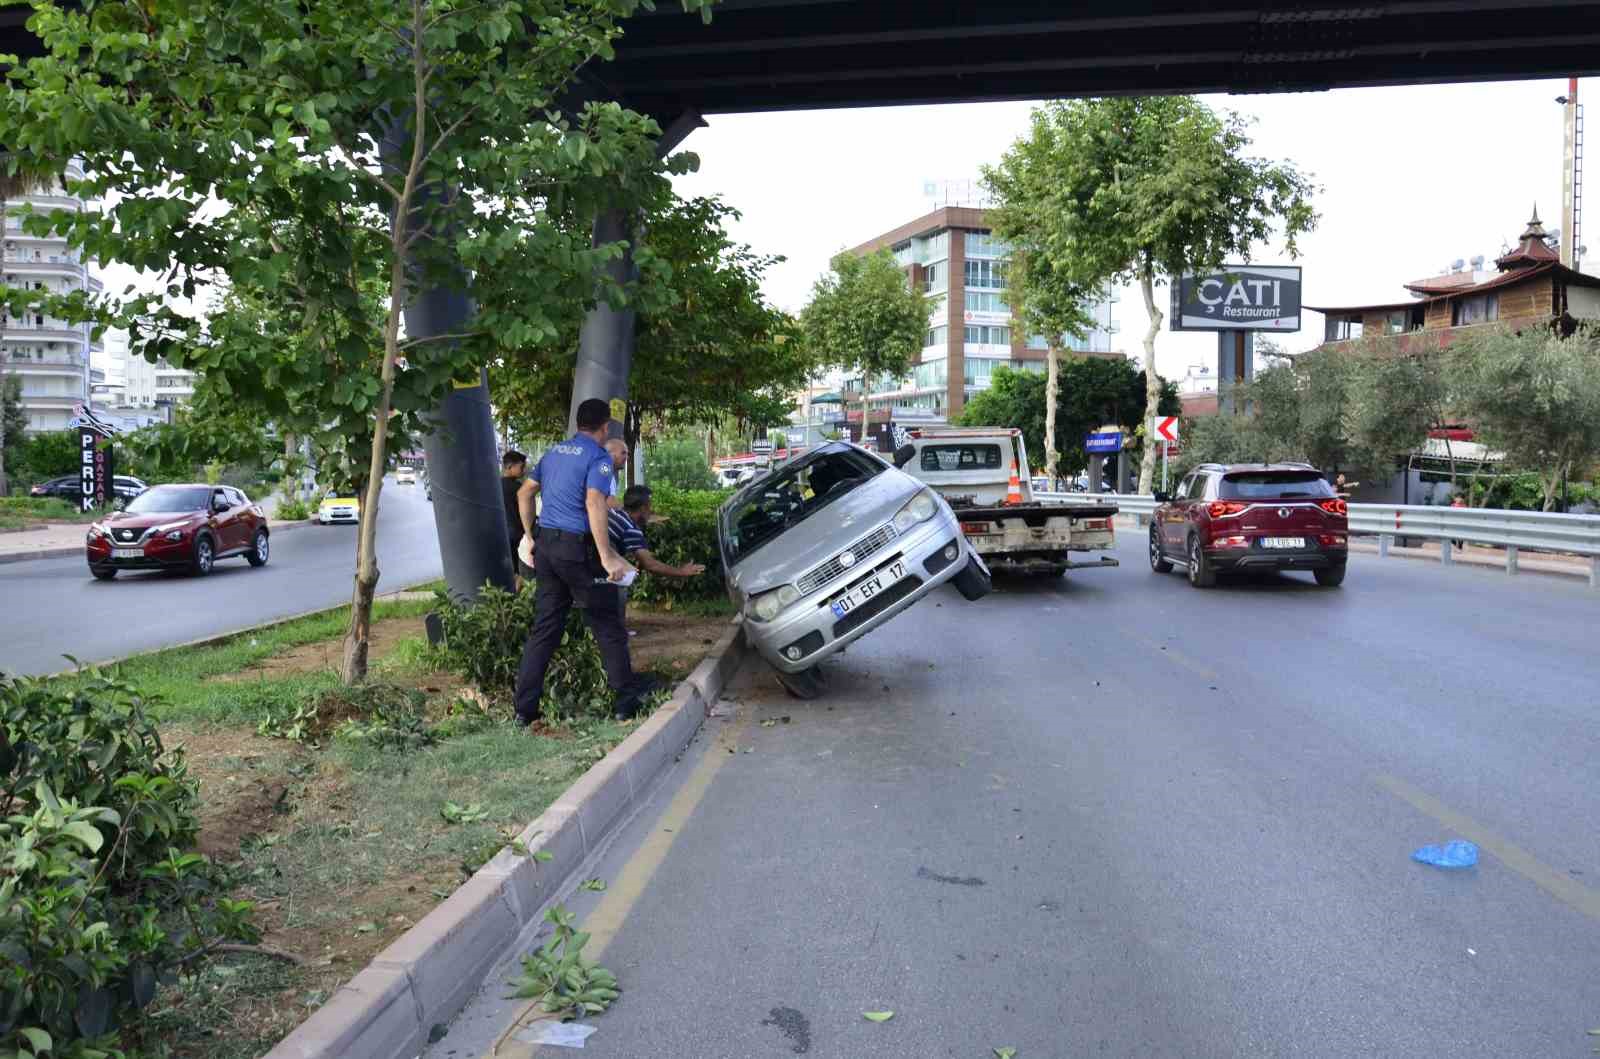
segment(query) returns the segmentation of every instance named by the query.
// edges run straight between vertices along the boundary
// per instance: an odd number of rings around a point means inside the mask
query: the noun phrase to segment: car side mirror
[[[902,468],[913,459],[916,453],[915,445],[910,444],[905,444],[894,451],[893,461],[896,468]]]
[[[1171,495],[1165,491],[1159,490],[1153,490],[1153,499],[1158,503],[1168,503],[1171,499]]]

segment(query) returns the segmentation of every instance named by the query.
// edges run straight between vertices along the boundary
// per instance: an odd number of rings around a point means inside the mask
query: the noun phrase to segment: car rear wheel
[[[1188,558],[1188,576],[1190,584],[1196,588],[1208,588],[1215,585],[1216,575],[1200,545],[1199,537],[1191,537],[1189,541]]]
[[[815,665],[798,673],[788,673],[781,670],[776,670],[779,681],[790,695],[800,700],[811,700],[820,696],[826,689],[826,683],[819,668]]]
[[[267,532],[263,529],[258,529],[255,535],[251,549],[246,555],[247,560],[252,567],[263,567],[267,563],[269,556],[269,540]]]
[[[191,563],[191,572],[196,576],[204,576],[210,573],[214,563],[214,548],[210,537],[202,535],[196,539],[193,559]]]
[[[1346,571],[1346,564],[1341,563],[1313,571],[1317,584],[1323,587],[1338,587],[1344,582]]]
[[[1169,573],[1172,569],[1172,563],[1165,558],[1158,528],[1152,524],[1149,537],[1149,560],[1152,571],[1159,574]]]
[[[90,566],[91,572],[94,578],[104,581],[109,581],[115,578],[118,572],[116,568],[103,566],[100,567]]]

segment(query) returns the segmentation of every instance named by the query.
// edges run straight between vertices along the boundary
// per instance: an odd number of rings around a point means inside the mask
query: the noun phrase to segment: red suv
[[[1318,471],[1305,463],[1235,465],[1201,464],[1184,477],[1173,494],[1155,493],[1158,504],[1151,523],[1149,553],[1152,570],[1165,574],[1175,565],[1185,565],[1190,583],[1196,587],[1212,587],[1219,571],[1311,569],[1319,586],[1340,586],[1346,573],[1348,528],[1347,506]]]
[[[209,573],[216,559],[242,555],[252,566],[264,566],[269,556],[269,537],[266,514],[238,489],[217,484],[155,485],[127,504],[126,508],[89,527],[87,538],[87,562],[94,577],[109,581],[122,569],[187,569],[199,576]]]

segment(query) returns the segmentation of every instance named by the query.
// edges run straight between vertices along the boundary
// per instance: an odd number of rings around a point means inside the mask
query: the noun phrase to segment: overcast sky
[[[1560,225],[1563,108],[1556,103],[1567,82],[1552,80],[1467,85],[1341,90],[1321,93],[1206,97],[1212,107],[1233,109],[1255,118],[1253,154],[1294,163],[1321,184],[1319,229],[1300,244],[1306,302],[1339,305],[1404,299],[1401,283],[1441,272],[1453,261],[1484,254],[1491,260],[1518,237],[1535,202],[1548,231]],[[788,257],[770,276],[767,293],[779,306],[796,311],[832,255],[928,212],[924,181],[975,179],[981,164],[994,162],[1026,127],[1031,103],[1011,103],[717,116],[683,144],[701,157],[700,170],[677,181],[680,194],[718,194],[744,214],[734,234],[760,251]],[[1157,340],[1158,371],[1180,379],[1188,365],[1214,362],[1214,335],[1164,332]],[[1139,357],[1148,317],[1137,289],[1122,291],[1120,349]],[[1290,351],[1309,348],[1321,340],[1322,318],[1308,313],[1300,333],[1283,338]],[[1289,263],[1281,246],[1268,246],[1254,256],[1257,263]],[[1599,78],[1581,84],[1579,98],[1593,97]],[[1593,261],[1600,264],[1600,238],[1589,236]],[[1600,232],[1600,216],[1591,211],[1590,232]]]

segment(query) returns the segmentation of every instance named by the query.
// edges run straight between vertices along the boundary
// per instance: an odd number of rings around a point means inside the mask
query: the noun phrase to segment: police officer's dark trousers
[[[633,672],[622,616],[620,587],[596,581],[598,573],[590,558],[586,535],[541,526],[538,531],[534,568],[537,579],[534,623],[524,649],[515,689],[515,706],[519,721],[526,723],[537,718],[546,669],[560,642],[574,599],[582,603],[584,616],[599,648],[610,685],[617,693],[616,712],[631,713],[649,680]]]

